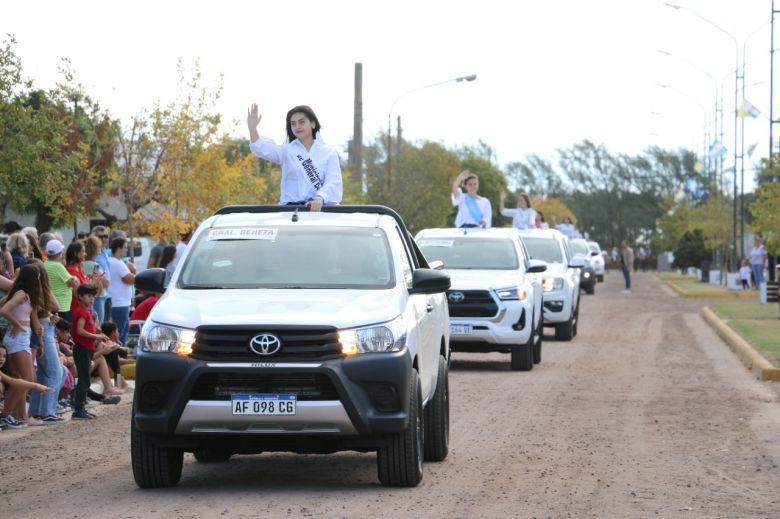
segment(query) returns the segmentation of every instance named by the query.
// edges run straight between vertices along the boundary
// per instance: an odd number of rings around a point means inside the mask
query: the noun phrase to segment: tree
[[[686,231],[683,235],[677,247],[674,251],[674,263],[676,267],[683,269],[690,267],[699,268],[702,263],[710,260],[712,253],[706,246],[703,234],[699,228],[692,231]]]
[[[67,60],[61,69],[66,81],[49,93],[32,89],[32,82],[22,80],[21,61],[14,55],[12,46],[16,43],[12,35],[0,51],[0,183],[3,187],[0,196],[2,211],[9,205],[21,213],[36,213],[36,225],[42,232],[54,225],[74,224],[79,218],[93,213],[100,190],[100,185],[112,163],[112,140],[110,120],[84,92],[82,87],[73,83],[73,73]]]
[[[770,164],[766,159],[762,160],[760,183],[755,192],[755,197],[749,208],[750,213],[755,217],[752,228],[764,238],[766,250],[773,255],[780,255],[780,183],[776,180],[779,175],[780,166],[775,166],[779,161],[776,156],[774,162]]]
[[[437,143],[425,142],[420,148],[406,143],[393,166],[393,191],[386,190],[386,164],[369,164],[366,169],[369,189],[366,195],[367,202],[389,206],[396,210],[403,218],[408,228],[413,231],[429,227],[445,227],[452,207],[449,198],[449,187],[459,171],[460,162],[457,156]],[[376,147],[372,150],[367,150],[366,157],[376,156]]]

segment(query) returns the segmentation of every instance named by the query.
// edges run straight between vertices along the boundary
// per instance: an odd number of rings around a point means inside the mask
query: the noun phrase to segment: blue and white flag
[[[727,150],[723,144],[717,139],[711,144],[709,149],[709,153],[712,158],[721,158],[727,154]]]

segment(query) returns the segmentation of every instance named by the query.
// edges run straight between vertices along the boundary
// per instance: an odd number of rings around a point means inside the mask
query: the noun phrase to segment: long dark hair
[[[31,261],[31,264],[35,266],[39,269],[40,273],[41,301],[41,307],[38,312],[39,317],[48,317],[49,312],[54,310],[52,303],[52,292],[48,274],[42,261]]]
[[[173,260],[176,254],[176,246],[172,245],[166,245],[163,249],[161,253],[158,268],[166,268],[169,263]]]
[[[286,118],[286,131],[289,142],[293,142],[296,138],[291,128],[291,118],[294,113],[302,113],[308,120],[312,122],[314,127],[312,132],[312,136],[315,140],[321,128],[321,126],[317,117],[311,108],[305,105],[299,105],[288,111]]]
[[[78,255],[84,249],[84,245],[81,241],[77,240],[68,245],[66,252],[66,264],[69,265],[73,264],[77,265],[80,263]]]
[[[29,264],[20,268],[19,272],[12,286],[7,295],[0,302],[0,304],[4,304],[11,299],[16,292],[23,291],[28,295],[31,306],[37,311],[44,307],[42,295],[40,276],[41,276],[39,267],[33,264]]]

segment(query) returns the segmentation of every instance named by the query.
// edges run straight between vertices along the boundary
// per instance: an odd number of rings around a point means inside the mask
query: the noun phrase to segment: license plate
[[[274,395],[252,394],[232,395],[232,415],[295,415],[297,399],[295,395]]]
[[[472,325],[468,324],[450,324],[450,335],[472,335]]]

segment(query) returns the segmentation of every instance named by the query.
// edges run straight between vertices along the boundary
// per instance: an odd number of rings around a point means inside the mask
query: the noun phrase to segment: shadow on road
[[[235,455],[226,463],[199,463],[190,455],[185,455],[182,477],[176,488],[197,490],[199,494],[203,493],[222,494],[226,491],[239,491],[243,490],[255,492],[262,489],[275,490],[312,490],[374,488],[380,486],[377,476],[376,457],[374,453],[348,453],[317,455],[304,455],[284,453],[275,453],[252,455]]]

